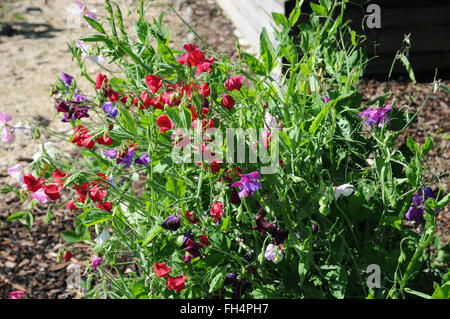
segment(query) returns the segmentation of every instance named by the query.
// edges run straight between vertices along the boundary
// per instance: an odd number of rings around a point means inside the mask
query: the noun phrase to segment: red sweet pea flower
[[[145,77],[145,81],[147,85],[151,90],[154,95],[161,87],[163,83],[162,79],[159,76],[150,74]]]
[[[211,164],[210,164],[212,172],[214,173],[212,174],[215,174],[219,172],[221,168],[221,162],[215,159],[213,160],[212,160]]]
[[[64,261],[66,262],[70,261],[70,260],[73,256],[71,252],[72,251],[67,251],[64,256]]]
[[[87,196],[88,191],[89,187],[89,182],[87,182],[82,185],[76,185],[74,186],[75,190],[79,196],[80,197],[76,198],[79,201],[83,203],[84,203]]]
[[[243,80],[243,77],[232,77],[228,79],[227,79],[224,84],[228,91],[239,90],[241,89]]]
[[[95,88],[97,89],[101,89],[101,88],[103,84],[103,82],[107,83],[108,82],[107,80],[107,76],[101,73],[99,73],[96,78],[96,83]]]
[[[185,211],[187,212],[185,212],[186,216],[186,217],[190,223],[195,224],[199,222],[198,218],[196,217],[194,212]]]
[[[103,202],[105,203],[98,202],[96,206],[96,208],[98,208],[104,210],[108,212],[110,212],[112,208],[112,203],[108,202]]]
[[[78,209],[77,205],[76,207],[73,200],[69,201],[66,205],[66,209],[67,208],[73,212],[74,211],[78,210]]]
[[[31,173],[25,176],[24,177],[23,182],[31,192],[35,192],[41,188],[42,186],[43,179],[41,177],[39,180],[33,177]]]
[[[46,195],[52,200],[56,200],[60,198],[60,195],[61,187],[60,187],[55,184],[51,184],[49,185],[43,185],[42,187]]]
[[[154,271],[158,276],[159,277],[163,277],[167,276],[170,272],[171,268],[166,265],[166,263],[163,263],[159,264],[155,262],[153,265],[154,267]]]
[[[210,89],[207,83],[205,82],[200,86],[200,90],[199,92],[201,97],[205,98],[209,96],[210,94]]]
[[[169,290],[173,290],[175,289],[177,293],[178,293],[185,288],[186,277],[183,275],[184,276],[180,276],[174,277],[168,276],[166,282],[167,285]]]
[[[107,96],[112,103],[114,103],[118,101],[120,97],[121,94],[109,88],[107,88]]]
[[[235,102],[233,98],[229,95],[228,94],[224,96],[221,102],[223,106],[229,110],[232,110],[235,104]]]
[[[178,63],[183,64],[181,65],[186,65],[187,63],[187,61],[188,55],[187,55],[183,53],[179,60],[178,59]]]
[[[200,242],[205,246],[209,246],[210,244],[209,240],[207,235],[200,235],[199,238]]]
[[[170,119],[164,114],[161,114],[157,119],[157,124],[159,127],[159,129],[163,135],[167,130],[168,130],[174,127],[174,125]]]
[[[200,63],[205,61],[205,57],[203,53],[195,46],[192,44],[185,44],[184,47],[185,49],[188,53],[189,54],[186,60],[187,65],[190,66],[196,66]]]
[[[71,141],[71,143],[75,143],[76,144],[80,147],[85,147],[91,149],[94,147],[95,143],[91,138],[93,137],[89,135],[88,134],[88,129],[81,125],[75,128],[74,132],[74,136]]]
[[[223,214],[223,209],[224,204],[219,202],[215,202],[212,206],[210,212],[211,210],[211,215],[214,219],[216,223],[217,222],[222,218]]]
[[[52,174],[53,179],[61,188],[64,183],[65,182],[64,179],[67,175],[67,173],[55,169]]]
[[[109,133],[105,134],[107,135],[102,135],[96,139],[94,140],[98,143],[102,145],[112,145],[113,141],[113,140],[109,135]]]
[[[214,61],[215,59],[216,58],[212,57],[205,60],[205,61],[198,64],[197,67],[197,74],[195,75],[199,76],[201,73],[206,72],[211,72],[211,65],[214,65]]]
[[[89,196],[93,202],[103,202],[107,194],[107,192],[102,186],[98,185],[92,185],[89,190]]]

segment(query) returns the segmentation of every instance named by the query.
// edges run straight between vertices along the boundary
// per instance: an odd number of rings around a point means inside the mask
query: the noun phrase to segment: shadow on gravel
[[[19,22],[11,22],[7,23],[1,24],[0,35],[11,37],[21,35],[28,39],[32,39],[53,38],[55,32],[60,32],[64,29],[57,29],[48,24],[37,23]]]

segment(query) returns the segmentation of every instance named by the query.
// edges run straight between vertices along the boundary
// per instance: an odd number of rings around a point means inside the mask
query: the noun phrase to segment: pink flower
[[[214,219],[216,223],[217,222],[222,218],[223,214],[223,209],[224,203],[219,202],[215,202],[212,206],[210,212],[211,210],[211,215]]]
[[[15,136],[10,132],[8,127],[4,127],[2,133],[2,141],[6,143],[11,143],[15,140]]]
[[[40,189],[32,194],[31,193],[31,197],[37,199],[40,204],[47,204],[50,200],[49,196],[48,196],[42,188],[40,188]]]
[[[20,183],[24,181],[23,180],[24,177],[21,171],[22,167],[20,164],[18,164],[14,166],[7,169],[8,175],[9,175],[14,178]]]
[[[15,291],[9,292],[9,295],[10,299],[20,299],[24,296],[25,292],[21,290],[17,290],[19,291]]]
[[[93,258],[91,264],[93,269],[95,270],[101,265],[103,261],[101,257],[96,256],[94,257]]]
[[[12,124],[12,118],[8,113],[4,112],[0,113],[0,128],[2,128],[5,124],[10,125]]]

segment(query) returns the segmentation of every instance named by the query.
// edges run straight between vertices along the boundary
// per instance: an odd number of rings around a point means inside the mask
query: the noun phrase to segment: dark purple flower
[[[125,164],[124,167],[125,168],[127,168],[132,164],[134,155],[135,155],[134,150],[133,152],[132,148],[129,148],[126,154],[117,159],[117,164]]]
[[[318,225],[316,224],[314,224],[312,228],[312,233],[315,234],[318,232]]]
[[[69,88],[70,87],[72,83],[73,77],[63,72],[62,73],[61,79],[63,83],[64,83],[67,88]]]
[[[384,123],[385,124],[389,124],[389,117],[387,114],[390,109],[391,105],[386,105],[384,108],[380,109],[372,109],[374,108],[370,107],[367,109],[362,111],[358,116],[364,120],[364,124],[367,126],[371,126],[378,125],[378,127],[382,127]]]
[[[173,214],[168,217],[167,218],[162,224],[162,226],[163,228],[168,230],[175,231],[180,227],[180,219]]]
[[[235,272],[234,272],[227,274],[224,283],[226,285],[230,284],[235,285],[238,283],[238,279],[237,276]]]
[[[244,196],[247,198],[252,195],[258,190],[261,188],[261,183],[257,182],[257,178],[258,180],[261,174],[257,171],[251,173],[242,175],[241,180],[231,185],[233,187],[240,187],[240,190],[238,194],[240,199]]]
[[[83,118],[84,117],[89,117],[89,116],[88,112],[89,108],[88,106],[82,106],[72,105],[72,111],[71,109],[72,117],[74,120]]]
[[[274,240],[275,244],[275,245],[279,245],[283,243],[287,238],[289,234],[289,231],[287,230],[280,230],[278,226],[275,230],[275,228],[272,228],[269,230]]]
[[[232,299],[240,299],[243,293],[251,287],[250,283],[244,278],[241,278],[238,283],[239,284],[235,285],[235,288],[232,295]]]
[[[187,252],[194,258],[198,257],[201,255],[200,250],[200,248],[204,247],[204,245],[200,243],[195,241],[191,238],[189,238],[186,243],[187,246],[186,251]]]
[[[102,109],[107,113],[108,113],[108,117],[115,119],[118,113],[118,109],[113,106],[115,105],[111,102],[106,102],[102,105]]]
[[[147,152],[140,157],[138,158],[134,161],[136,164],[140,164],[143,165],[148,166],[150,162],[150,158]]]
[[[422,205],[423,201],[423,199],[421,195],[417,193],[416,193],[412,199],[413,204],[416,206],[418,206]]]
[[[113,149],[111,150],[104,150],[103,154],[109,159],[111,160],[117,157],[118,153],[118,150]]]
[[[436,199],[436,196],[430,187],[426,187],[423,189],[424,201],[424,202],[428,201],[426,200],[430,198]]]
[[[252,228],[255,230],[259,231],[261,235],[265,235],[266,231],[270,231],[270,230],[275,228],[275,226],[271,223],[264,220],[264,218],[267,213],[265,210],[261,209],[259,214],[255,217],[256,225]]]
[[[185,264],[189,263],[192,259],[192,256],[188,254],[185,254],[183,257],[183,263]]]
[[[185,232],[183,238],[183,242],[180,248],[183,249],[187,247],[186,242],[187,244],[188,239],[192,238],[192,234],[189,232]]]
[[[423,218],[423,216],[425,213],[425,212],[422,208],[415,206],[411,206],[407,212],[406,214],[406,218],[410,220],[414,219],[417,223],[418,223],[422,222]]]
[[[56,104],[55,109],[59,112],[63,112],[65,113],[70,111],[70,106],[67,102],[63,100],[59,100],[57,106]]]

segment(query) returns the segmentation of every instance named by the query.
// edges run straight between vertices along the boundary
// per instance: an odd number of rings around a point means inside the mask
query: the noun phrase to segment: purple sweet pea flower
[[[86,96],[81,94],[80,95],[76,89],[75,91],[72,99],[73,101],[74,102],[79,103],[87,100]]]
[[[149,153],[146,153],[141,156],[142,157],[137,158],[134,162],[137,164],[148,166],[150,162],[150,158],[148,154]]]
[[[204,245],[200,243],[195,241],[191,238],[189,238],[186,243],[187,247],[185,250],[194,258],[198,257],[201,255],[200,250],[200,248],[204,247]]]
[[[106,102],[102,105],[102,109],[107,113],[108,113],[108,117],[115,119],[118,113],[118,109],[113,106],[115,105],[111,102]]]
[[[117,159],[117,164],[125,164],[124,168],[127,168],[132,164],[135,153],[130,147],[125,155]]]
[[[109,159],[111,160],[116,158],[118,154],[118,150],[113,149],[111,150],[104,150],[103,154]]]
[[[323,101],[324,103],[328,103],[330,100],[328,96],[326,95],[324,96],[323,97]]]
[[[84,117],[89,117],[88,111],[89,109],[89,107],[85,106],[80,106],[72,105],[72,117],[74,120],[83,118]]]
[[[269,230],[275,229],[275,226],[271,223],[264,220],[265,214],[266,216],[266,212],[265,210],[261,210],[259,214],[255,217],[256,224],[253,228],[254,230],[258,230],[259,231],[261,235],[265,235],[266,231],[271,231]]]
[[[261,183],[257,182],[257,178],[258,180],[261,174],[257,171],[251,173],[242,175],[241,180],[231,185],[233,187],[239,187],[241,188],[238,194],[241,199],[244,195],[247,199],[250,195],[251,197],[255,192],[261,188]]]
[[[384,123],[385,124],[390,124],[389,120],[389,116],[387,114],[390,109],[391,105],[386,105],[384,108],[380,109],[372,109],[374,108],[370,107],[367,109],[362,111],[358,116],[364,120],[364,124],[367,126],[371,126],[378,125],[378,127],[382,127]]]
[[[180,219],[173,214],[168,217],[167,218],[162,224],[162,226],[163,228],[168,230],[175,231],[180,227]]]
[[[406,214],[406,218],[410,220],[414,219],[417,223],[419,223],[423,220],[423,216],[425,213],[424,209],[421,208],[416,206],[411,206],[407,212]]]
[[[64,72],[62,72],[62,74],[61,79],[64,84],[65,84],[66,88],[69,88],[70,87],[72,83],[73,77],[69,75]]]

